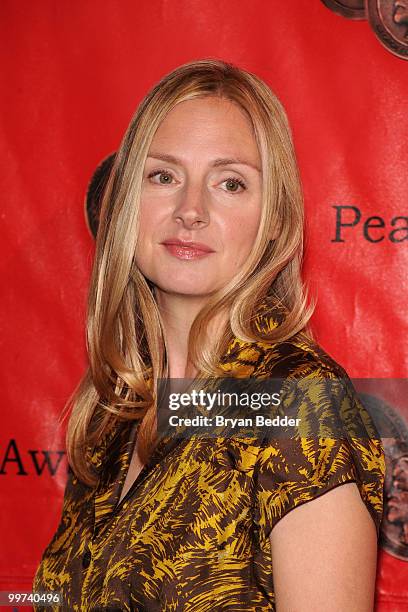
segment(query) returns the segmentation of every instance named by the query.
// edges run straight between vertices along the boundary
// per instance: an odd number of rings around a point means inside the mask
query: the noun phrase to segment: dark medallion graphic
[[[393,21],[397,24],[405,27],[405,32],[403,35],[404,41],[408,41],[408,4],[407,0],[394,0]]]
[[[93,237],[96,238],[97,230],[99,225],[99,221],[102,197],[115,159],[115,153],[112,153],[99,164],[91,178],[88,187],[85,199],[85,215],[88,228]]]
[[[385,47],[394,54],[403,59],[408,59],[408,0],[366,0],[367,6],[367,16],[370,24],[376,36]]]
[[[325,5],[332,10],[337,13],[347,18],[352,19],[365,19],[366,17],[365,4],[364,0],[322,0]]]
[[[374,33],[383,46],[392,53],[402,59],[408,59],[408,0],[322,0],[323,4],[336,13],[350,19],[367,19]]]
[[[381,527],[380,546],[390,554],[404,561],[408,561],[408,430],[406,422],[396,410],[382,400],[372,395],[361,393],[359,397],[371,416],[381,436],[385,452],[386,468],[384,491],[384,512]]]

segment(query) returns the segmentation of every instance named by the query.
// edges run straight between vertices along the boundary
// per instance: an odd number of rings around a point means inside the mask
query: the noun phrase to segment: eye
[[[239,179],[235,177],[229,177],[222,182],[226,184],[226,191],[228,191],[232,193],[240,192],[240,187],[242,191],[247,189],[246,185],[243,180]]]
[[[164,169],[158,169],[149,173],[147,178],[150,179],[157,176],[159,177],[159,181],[152,181],[156,184],[160,184],[165,185],[171,184],[172,179],[174,178],[170,172]]]

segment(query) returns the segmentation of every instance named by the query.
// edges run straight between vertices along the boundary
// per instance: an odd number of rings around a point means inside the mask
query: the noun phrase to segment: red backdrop
[[[0,444],[0,493],[1,507],[0,590],[30,590],[35,568],[59,521],[67,465],[64,453],[64,433],[56,419],[86,364],[84,325],[85,304],[94,244],[86,225],[83,202],[87,184],[98,163],[117,147],[135,108],[149,88],[168,71],[189,60],[210,56],[228,60],[258,74],[271,86],[285,106],[291,123],[304,187],[307,222],[305,277],[318,301],[313,321],[318,342],[355,377],[397,378],[407,376],[407,284],[406,275],[408,231],[391,232],[408,221],[392,219],[406,215],[408,180],[407,62],[391,54],[379,43],[366,21],[351,21],[333,13],[318,0],[283,2],[276,0],[184,0],[90,0],[58,1],[2,0],[0,10],[1,80],[1,248],[2,294],[0,319],[2,343],[1,359],[3,411]],[[408,610],[408,557],[399,558],[381,549],[377,576],[377,609],[382,612]],[[348,227],[338,225],[358,220],[358,224]],[[366,221],[372,215],[384,220]]]

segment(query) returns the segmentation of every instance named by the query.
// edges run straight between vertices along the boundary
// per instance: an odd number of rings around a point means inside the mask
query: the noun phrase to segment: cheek
[[[139,213],[139,225],[138,238],[136,248],[136,261],[142,268],[142,272],[151,259],[151,250],[155,240],[156,222],[155,215],[151,214],[152,211],[147,206],[141,205]]]
[[[252,214],[236,214],[230,218],[224,227],[225,232],[225,241],[226,249],[230,245],[232,249],[242,255],[243,258],[247,257],[255,241],[260,221],[260,210],[255,209]]]
[[[152,224],[149,217],[141,213],[140,212],[139,223],[139,241],[142,241],[149,237],[152,229]]]
[[[139,229],[140,227],[139,236],[141,241],[151,238],[160,226],[161,225],[166,214],[164,206],[153,200],[143,200],[143,197],[140,204],[139,219]]]

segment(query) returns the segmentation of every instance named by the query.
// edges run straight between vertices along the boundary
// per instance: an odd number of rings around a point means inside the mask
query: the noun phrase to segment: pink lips
[[[170,238],[161,243],[171,255],[180,259],[189,260],[205,257],[214,251],[209,247],[202,243],[182,241],[175,238]]]

